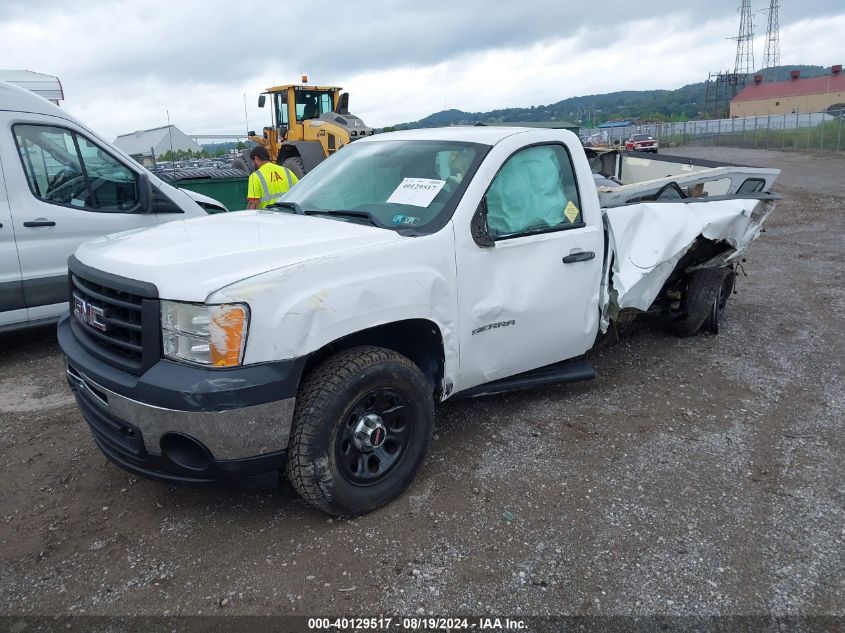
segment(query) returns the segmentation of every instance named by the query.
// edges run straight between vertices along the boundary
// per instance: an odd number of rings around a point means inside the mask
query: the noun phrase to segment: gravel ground
[[[95,447],[64,383],[62,362],[51,327],[0,337],[0,614],[443,614],[552,614],[845,615],[845,436],[842,432],[845,352],[839,315],[845,311],[845,159],[695,147],[688,154],[780,167],[785,171],[777,190],[786,197],[751,250],[719,336],[677,339],[649,323],[594,358],[597,381],[440,406],[434,447],[420,476],[404,497],[356,521],[334,521],[302,504],[286,483],[276,493],[186,489],[138,479],[109,464]]]

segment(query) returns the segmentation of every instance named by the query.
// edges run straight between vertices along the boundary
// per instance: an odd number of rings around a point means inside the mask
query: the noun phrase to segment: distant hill
[[[549,105],[541,105],[524,108],[509,108],[483,112],[467,112],[457,109],[450,109],[435,113],[417,121],[400,124],[383,129],[387,131],[393,130],[483,123],[516,122],[528,121],[539,122],[564,120],[586,126],[603,122],[616,119],[630,119],[644,121],[657,121],[688,120],[700,117],[703,113],[706,91],[706,81],[687,85],[675,90],[659,90],[625,91],[568,98]],[[830,70],[820,66],[797,65],[776,67],[762,70],[768,80],[778,81],[789,79],[791,70],[799,69],[803,78],[828,74]]]

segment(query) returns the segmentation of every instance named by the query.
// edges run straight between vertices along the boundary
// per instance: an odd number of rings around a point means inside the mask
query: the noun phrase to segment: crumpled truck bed
[[[779,196],[772,194],[758,194],[748,198],[737,199],[693,200],[682,202],[646,202],[604,209],[603,213],[608,239],[608,255],[602,293],[602,331],[606,331],[609,323],[624,307],[646,311],[658,296],[662,288],[683,257],[693,248],[701,247],[702,239],[721,243],[724,247],[719,254],[690,268],[697,268],[724,265],[742,256],[751,241],[757,238],[764,221],[774,208]]]

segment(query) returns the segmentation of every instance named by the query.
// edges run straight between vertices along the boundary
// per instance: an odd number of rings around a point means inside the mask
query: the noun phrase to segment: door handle
[[[566,264],[591,260],[595,258],[595,253],[591,251],[582,251],[563,257],[562,261]]]
[[[51,227],[56,225],[56,222],[46,219],[40,218],[33,221],[28,221],[23,223],[24,227],[32,228],[37,227]]]

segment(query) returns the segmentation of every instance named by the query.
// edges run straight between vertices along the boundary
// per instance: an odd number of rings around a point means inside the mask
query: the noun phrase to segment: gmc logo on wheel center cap
[[[82,322],[87,324],[101,331],[106,331],[108,325],[103,321],[104,315],[103,309],[88,302],[77,293],[73,292],[73,313],[76,318]]]

